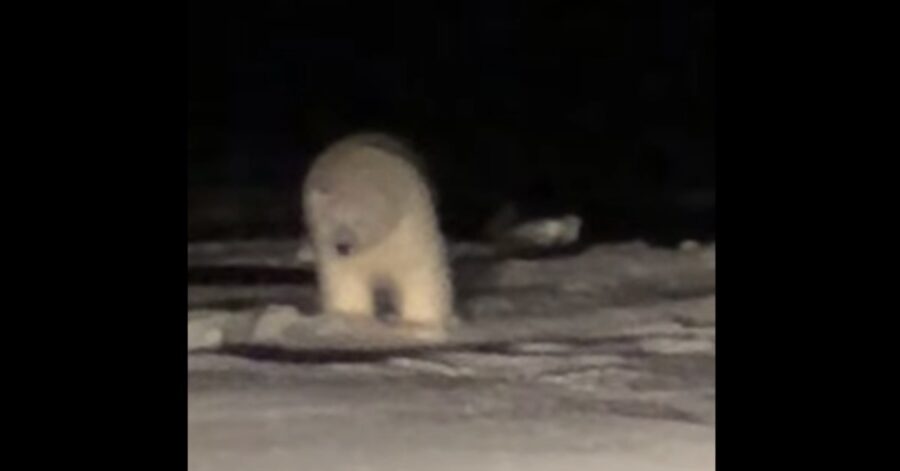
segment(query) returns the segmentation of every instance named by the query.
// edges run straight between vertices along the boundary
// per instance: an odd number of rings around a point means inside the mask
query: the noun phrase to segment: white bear
[[[376,291],[389,294],[401,325],[431,337],[445,337],[448,327],[456,321],[453,309],[453,293],[446,251],[435,210],[432,189],[427,180],[419,158],[407,145],[387,134],[363,133],[346,137],[328,147],[318,156],[307,174],[303,187],[303,211],[315,258],[324,313],[360,320],[376,320]]]

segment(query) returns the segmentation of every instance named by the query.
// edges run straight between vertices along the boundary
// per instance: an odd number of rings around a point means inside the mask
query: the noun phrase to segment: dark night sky
[[[709,1],[620,1],[571,3],[508,1],[448,2],[439,9],[424,2],[258,1],[239,7],[192,2],[189,27],[190,127],[189,194],[216,188],[237,193],[246,188],[270,188],[274,194],[290,194],[313,154],[331,140],[361,129],[385,130],[413,140],[430,161],[451,228],[464,232],[493,211],[507,197],[523,201],[534,211],[579,210],[596,233],[612,232],[616,226],[647,232],[677,229],[686,234],[711,234],[714,225],[713,76],[713,3]]]

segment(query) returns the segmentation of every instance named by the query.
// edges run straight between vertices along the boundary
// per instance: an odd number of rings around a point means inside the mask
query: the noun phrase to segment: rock
[[[220,315],[215,315],[202,318],[188,322],[188,351],[212,349],[220,348],[224,344],[225,338],[225,329],[227,321],[227,317]]]
[[[701,244],[694,240],[686,240],[681,242],[679,246],[679,250],[683,252],[692,252],[697,250],[701,248]]]
[[[547,248],[564,246],[576,243],[579,237],[582,221],[580,217],[573,215],[568,215],[555,219],[542,219],[521,224],[516,226],[505,237],[511,242],[527,246],[534,246]]]
[[[303,316],[294,306],[270,305],[265,310],[258,318],[250,338],[251,342],[268,343],[279,343],[285,341],[285,332],[291,327],[300,324],[303,320]]]
[[[513,251],[535,249],[552,249],[571,245],[579,240],[583,220],[577,215],[567,214],[556,217],[529,219],[524,218],[516,203],[507,203],[489,220],[484,229],[484,235],[494,243],[502,251]]]
[[[315,261],[313,249],[310,240],[307,238],[302,239],[298,249],[295,255],[295,261],[301,264],[313,264]]]

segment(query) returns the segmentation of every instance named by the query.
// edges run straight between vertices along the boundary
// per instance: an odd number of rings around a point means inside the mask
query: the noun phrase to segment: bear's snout
[[[350,256],[355,250],[357,243],[354,233],[345,227],[341,227],[335,232],[334,247],[337,253],[342,256]]]
[[[352,247],[351,244],[344,242],[338,242],[335,247],[338,254],[344,256],[350,255]]]

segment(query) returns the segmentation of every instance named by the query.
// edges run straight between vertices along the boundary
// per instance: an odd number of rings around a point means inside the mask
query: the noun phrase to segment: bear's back
[[[348,199],[367,199],[376,193],[386,196],[397,204],[403,204],[409,198],[418,197],[415,193],[428,190],[421,159],[403,142],[386,134],[374,133],[361,133],[344,138],[325,149],[317,158],[309,172],[306,182],[307,192],[311,190],[345,195]]]

